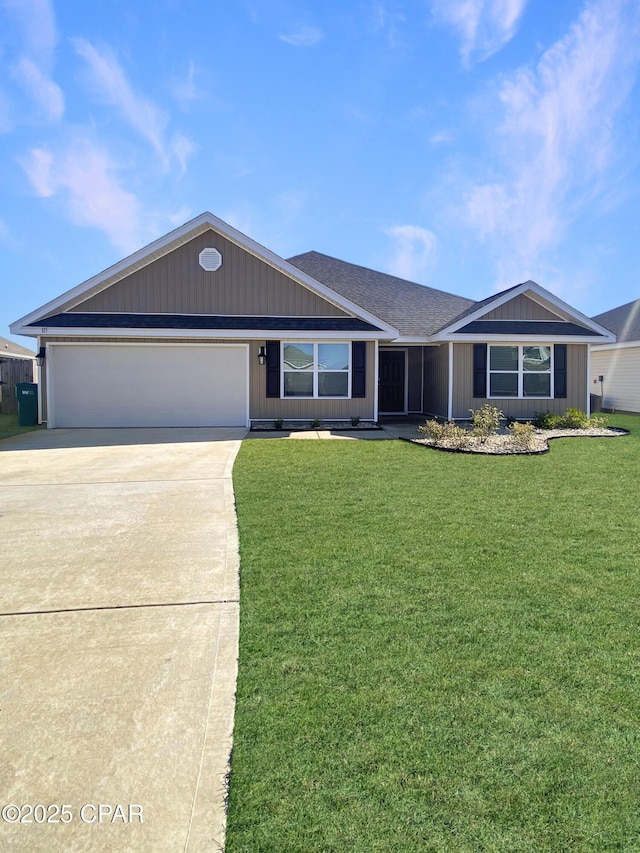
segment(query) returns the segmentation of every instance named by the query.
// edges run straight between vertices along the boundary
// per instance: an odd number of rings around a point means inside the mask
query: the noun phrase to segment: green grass
[[[397,441],[244,441],[234,471],[241,548],[241,617],[240,662],[226,852],[454,851],[640,851],[640,538],[638,504],[640,476],[640,418],[616,416],[610,422],[633,430],[628,438],[555,440],[543,457],[488,457],[445,454]]]
[[[42,428],[39,426],[18,426],[18,416],[14,414],[0,414],[0,440],[26,432]]]

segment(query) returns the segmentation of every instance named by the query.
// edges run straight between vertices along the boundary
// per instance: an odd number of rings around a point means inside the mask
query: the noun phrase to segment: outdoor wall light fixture
[[[46,350],[45,346],[40,346],[40,347],[36,355],[36,362],[39,367],[41,367],[44,365],[46,356]]]
[[[267,357],[266,352],[266,348],[264,345],[259,347],[258,354],[258,358],[260,365],[265,365]]]

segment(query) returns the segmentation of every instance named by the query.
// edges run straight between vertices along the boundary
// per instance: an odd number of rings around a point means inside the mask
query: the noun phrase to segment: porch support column
[[[586,373],[587,371],[586,383],[587,387],[586,412],[587,417],[591,417],[591,403],[590,399],[591,393],[591,344],[587,344],[587,366]],[[601,409],[603,404],[603,399],[601,402]]]
[[[375,339],[374,344],[374,402],[374,422],[378,423],[378,402],[379,380],[379,343],[378,339]]]
[[[451,421],[453,414],[453,368],[454,364],[453,353],[453,341],[448,341],[448,398],[447,419]]]

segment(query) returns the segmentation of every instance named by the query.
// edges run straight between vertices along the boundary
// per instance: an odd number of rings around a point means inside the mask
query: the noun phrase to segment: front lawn
[[[18,421],[18,416],[15,414],[0,414],[0,440],[26,432],[42,428],[39,426],[19,426]]]
[[[240,663],[226,852],[331,853],[426,851],[640,851],[640,528],[638,506],[640,475],[640,418],[616,416],[609,423],[633,430],[629,437],[557,439],[544,457],[443,455],[401,441],[244,441],[234,469],[241,552],[241,618]]]

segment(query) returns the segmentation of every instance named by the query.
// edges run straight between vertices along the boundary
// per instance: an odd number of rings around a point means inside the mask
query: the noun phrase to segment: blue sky
[[[590,316],[640,297],[640,91],[640,0],[405,0],[236,0],[232,3],[197,0],[111,1],[0,0],[0,335],[8,337],[8,324],[207,209],[285,258],[312,249],[476,299],[531,278]]]

